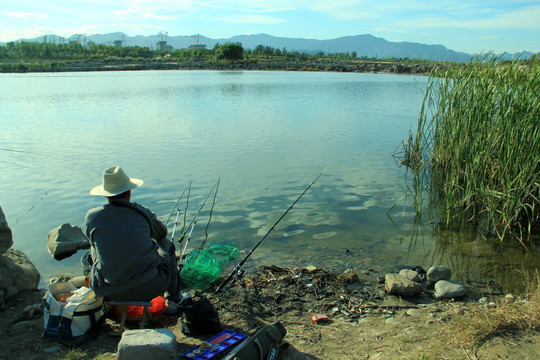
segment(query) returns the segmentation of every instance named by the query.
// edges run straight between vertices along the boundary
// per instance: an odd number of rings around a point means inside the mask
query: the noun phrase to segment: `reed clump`
[[[418,194],[427,191],[428,209],[435,210],[440,221],[449,226],[460,225],[465,221],[474,224],[482,234],[494,234],[502,240],[509,235],[518,239],[523,243],[530,241],[539,228],[540,210],[540,114],[540,63],[537,59],[526,63],[516,61],[503,63],[492,57],[484,56],[476,59],[470,63],[444,68],[429,78],[416,133],[411,135],[404,147],[404,159],[414,174],[413,198],[420,202],[424,197]],[[416,210],[423,207],[415,203]]]

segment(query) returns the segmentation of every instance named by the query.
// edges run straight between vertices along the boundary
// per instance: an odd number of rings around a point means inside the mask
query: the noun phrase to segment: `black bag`
[[[286,330],[278,320],[261,328],[234,348],[223,360],[277,360],[279,357],[281,348],[283,344],[282,341],[286,334]]]
[[[179,304],[179,312],[182,312],[181,329],[184,334],[189,336],[198,335],[213,335],[219,333],[221,330],[221,324],[218,312],[208,299],[200,292],[197,291]]]

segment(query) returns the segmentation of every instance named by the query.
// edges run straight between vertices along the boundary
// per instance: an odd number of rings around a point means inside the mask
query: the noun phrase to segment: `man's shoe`
[[[176,315],[178,311],[179,303],[172,300],[167,299],[166,302],[166,306],[165,313],[171,315]]]

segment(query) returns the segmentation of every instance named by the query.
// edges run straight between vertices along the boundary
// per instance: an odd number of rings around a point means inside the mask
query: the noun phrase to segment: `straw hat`
[[[135,189],[143,184],[143,180],[133,178],[129,178],[122,168],[118,166],[114,166],[108,168],[104,170],[103,175],[103,183],[91,189],[90,192],[91,195],[105,196],[108,197],[118,195],[129,190]]]

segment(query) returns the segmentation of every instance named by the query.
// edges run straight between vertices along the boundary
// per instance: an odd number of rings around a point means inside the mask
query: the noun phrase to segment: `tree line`
[[[93,44],[85,46],[77,42],[64,44],[29,42],[23,41],[19,42],[10,42],[0,47],[0,61],[33,61],[40,60],[63,61],[100,60],[120,59],[127,60],[146,60],[168,58],[180,60],[231,60],[254,59],[302,59],[323,58],[347,60],[358,58],[356,52],[346,53],[334,53],[330,54],[319,52],[314,54],[295,51],[290,51],[285,48],[280,49],[262,45],[258,45],[253,49],[244,49],[241,43],[234,43],[216,44],[213,49],[199,48],[191,48],[175,49],[167,51],[157,50],[139,46],[118,46],[99,44]]]

